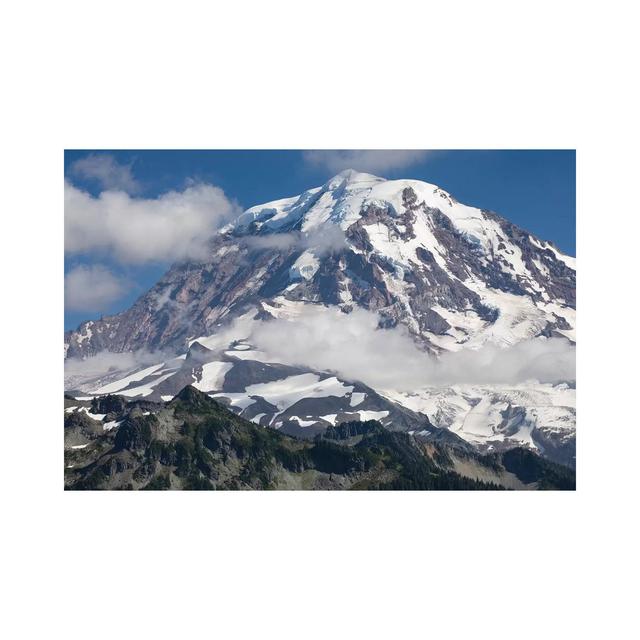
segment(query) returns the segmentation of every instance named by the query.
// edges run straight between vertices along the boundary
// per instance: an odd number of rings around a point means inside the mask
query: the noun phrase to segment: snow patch
[[[360,410],[356,413],[359,413],[361,421],[374,420],[380,420],[387,417],[389,415],[389,411],[384,410],[382,411],[364,410]]]
[[[91,413],[87,407],[82,407],[77,411],[86,413],[87,416],[93,419],[98,421],[102,421],[106,416],[106,414],[97,414]]]
[[[233,363],[223,362],[212,362],[202,365],[202,372],[200,380],[192,384],[197,389],[203,392],[216,391],[221,389],[224,383],[224,379],[227,372],[233,368]]]
[[[307,280],[311,280],[317,271],[320,265],[320,261],[310,250],[306,250],[300,255],[291,267],[289,271],[289,276],[291,280],[297,280],[302,279]]]
[[[361,392],[353,392],[350,398],[350,405],[351,407],[355,407],[362,403],[364,400],[366,396],[366,394]]]
[[[125,388],[133,382],[137,382],[145,378],[150,376],[164,366],[164,362],[151,366],[119,380],[103,386],[94,391],[98,395],[110,394],[115,393]]]
[[[305,373],[270,382],[250,385],[241,393],[230,393],[226,392],[214,394],[214,397],[228,397],[234,407],[245,408],[256,402],[249,396],[257,396],[276,406],[278,410],[278,414],[283,412],[300,400],[307,398],[314,398],[334,396],[343,397],[348,393],[353,391],[353,386],[349,386],[341,382],[334,376],[321,380],[319,374]]]

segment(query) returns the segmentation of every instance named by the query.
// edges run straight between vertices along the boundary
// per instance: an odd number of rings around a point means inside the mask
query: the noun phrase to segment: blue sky
[[[75,328],[81,321],[124,310],[161,277],[175,256],[169,255],[180,238],[172,239],[171,205],[182,207],[190,222],[206,230],[214,228],[241,210],[266,201],[297,194],[308,188],[318,186],[346,167],[390,178],[413,178],[436,184],[467,204],[490,209],[543,239],[552,241],[563,251],[575,256],[575,152],[562,150],[544,151],[482,151],[376,152],[226,151],[84,151],[65,151],[65,173],[69,194],[65,188],[65,269],[67,296],[65,307],[65,329]],[[139,216],[164,216],[158,233],[135,232],[127,221]],[[111,225],[99,230],[107,211],[111,213],[118,209]],[[208,211],[216,211],[219,217],[207,221]],[[178,192],[174,198],[165,196],[170,191]],[[114,196],[102,192],[125,191]],[[158,202],[166,205],[158,212]]]

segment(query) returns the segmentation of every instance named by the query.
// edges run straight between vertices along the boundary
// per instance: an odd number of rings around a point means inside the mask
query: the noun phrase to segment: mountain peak
[[[353,169],[346,169],[337,174],[326,183],[327,186],[337,184],[348,183],[346,184],[367,183],[384,182],[386,179],[370,174],[357,171]]]
[[[110,344],[133,349],[146,347],[184,349],[186,336],[209,336],[218,331],[218,327],[252,308],[261,316],[288,317],[319,303],[335,306],[348,313],[356,306],[378,313],[390,327],[402,322],[417,340],[433,353],[479,347],[487,342],[504,345],[539,336],[562,336],[574,340],[575,302],[575,261],[491,212],[462,204],[434,184],[412,179],[389,180],[347,168],[319,187],[249,208],[212,240],[211,254],[206,264],[195,263],[176,267],[132,310],[104,323],[92,322],[68,337],[68,355],[86,356]],[[209,353],[197,344],[188,356],[188,362],[209,360]],[[158,300],[176,301],[160,316]]]

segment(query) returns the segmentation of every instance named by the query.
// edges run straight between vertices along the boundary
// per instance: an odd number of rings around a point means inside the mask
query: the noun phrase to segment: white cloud
[[[198,259],[206,257],[208,240],[222,225],[241,212],[238,205],[227,198],[220,188],[206,184],[194,184],[181,191],[170,191],[154,199],[133,198],[123,191],[104,191],[98,197],[94,197],[65,181],[65,252],[70,253],[101,253],[122,263],[133,264],[171,261],[190,258]]]
[[[86,266],[80,265],[70,270],[65,277],[65,309],[76,311],[98,312],[106,310],[109,304],[121,297],[126,291],[128,287],[125,282],[103,266],[99,265]]]
[[[345,169],[352,169],[363,172],[382,173],[398,169],[402,169],[425,159],[430,152],[425,150],[311,150],[303,152],[304,161],[309,165],[328,169],[331,173],[337,173]]]
[[[347,315],[333,309],[313,306],[291,321],[280,319],[260,323],[252,331],[250,339],[255,346],[278,362],[336,372],[347,379],[361,381],[374,387],[404,390],[461,383],[487,384],[492,383],[513,383],[534,379],[544,383],[575,379],[575,349],[568,341],[561,339],[542,339],[526,341],[505,349],[494,346],[486,346],[480,349],[448,353],[437,359],[419,350],[403,325],[392,329],[378,329],[378,315],[359,308]]]
[[[311,249],[318,258],[335,251],[339,251],[347,245],[344,231],[336,225],[329,225],[324,228],[307,233],[296,231],[285,233],[279,233],[256,236],[247,236],[241,239],[249,249],[273,249],[283,251],[293,248],[300,249]]]
[[[107,377],[104,381],[118,379],[135,371],[171,359],[171,355],[161,351],[151,352],[143,349],[138,351],[117,353],[104,350],[86,358],[66,358],[64,365],[64,389],[80,389],[85,388],[89,390],[95,387],[94,383]]]
[[[129,372],[141,367],[162,362],[163,354],[159,352],[155,353],[141,350],[139,351],[118,353],[106,351],[102,351],[86,358],[69,358],[65,360],[65,376],[70,377],[91,379],[106,375],[107,373],[124,372]]]
[[[130,194],[139,192],[140,185],[133,175],[131,169],[131,165],[125,165],[118,163],[112,155],[106,154],[91,154],[72,163],[69,169],[71,175],[87,180],[92,180],[98,183],[102,189],[123,191]]]
[[[242,337],[266,354],[269,361],[334,372],[345,379],[362,382],[375,388],[409,391],[428,386],[448,386],[454,384],[512,384],[532,380],[551,383],[576,380],[575,348],[565,339],[533,339],[505,348],[489,345],[479,349],[447,353],[437,358],[420,351],[404,326],[388,329],[378,329],[379,316],[360,308],[347,315],[334,308],[313,305],[291,320],[255,321],[249,313],[215,335],[215,345],[209,338],[205,343],[208,349],[224,350],[231,341]],[[117,353],[104,351],[85,359],[70,358],[65,361],[65,388],[78,388],[95,379],[118,372],[125,373],[171,359],[170,353],[141,351]]]

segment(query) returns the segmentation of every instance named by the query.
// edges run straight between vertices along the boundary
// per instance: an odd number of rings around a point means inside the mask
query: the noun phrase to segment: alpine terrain
[[[490,211],[465,205],[435,185],[415,180],[389,180],[349,170],[304,193],[250,208],[212,237],[207,259],[174,264],[156,285],[122,313],[87,322],[65,334],[65,481],[69,488],[565,488],[575,465],[575,372],[571,365],[575,347],[576,260]],[[86,366],[104,361],[107,367]]]

